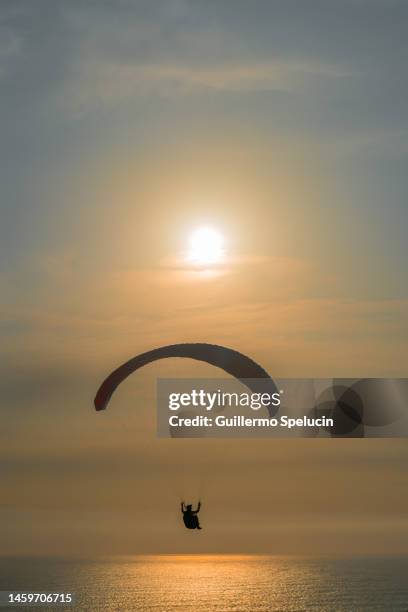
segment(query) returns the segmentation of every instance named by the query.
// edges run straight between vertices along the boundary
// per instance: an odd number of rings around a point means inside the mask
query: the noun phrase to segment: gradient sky
[[[0,142],[1,424],[1,553],[6,554],[73,554],[163,552],[252,552],[352,554],[408,553],[407,443],[403,440],[244,441],[158,440],[155,435],[155,382],[157,375],[214,376],[212,368],[183,361],[153,365],[124,384],[106,414],[93,413],[92,398],[100,382],[111,369],[134,354],[168,343],[198,340],[225,344],[252,356],[276,377],[407,376],[408,325],[407,258],[408,62],[408,4],[403,0],[213,1],[174,0],[98,2],[2,1],[0,8]],[[227,261],[217,275],[207,277],[179,262],[191,231],[207,223],[225,234]],[[177,523],[179,496],[203,495],[203,530],[199,544]]]

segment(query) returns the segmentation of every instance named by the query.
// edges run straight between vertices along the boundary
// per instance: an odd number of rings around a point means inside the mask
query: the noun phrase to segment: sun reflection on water
[[[131,557],[85,565],[87,587],[82,590],[78,610],[89,610],[89,601],[93,610],[121,610],[140,612],[169,612],[176,609],[185,612],[277,612],[312,611],[317,612],[358,610],[362,612],[383,612],[387,608],[390,592],[394,592],[394,602],[408,600],[408,587],[404,587],[404,578],[407,566],[401,562],[376,559],[354,560],[306,559],[290,557],[275,557],[260,555],[162,555]]]

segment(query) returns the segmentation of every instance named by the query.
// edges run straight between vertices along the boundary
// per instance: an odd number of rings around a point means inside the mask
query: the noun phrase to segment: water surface
[[[142,611],[147,612],[234,612],[406,612],[408,608],[408,558],[320,559],[263,556],[187,555],[149,556],[104,560],[69,560],[0,559],[0,590],[67,591],[75,592],[77,597],[76,605],[54,608],[61,610],[124,612]]]

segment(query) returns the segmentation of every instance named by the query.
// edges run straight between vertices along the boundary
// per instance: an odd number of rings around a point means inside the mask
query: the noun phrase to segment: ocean
[[[121,612],[141,611],[146,612],[290,612],[408,612],[408,558],[321,559],[265,556],[211,555],[157,555],[101,560],[0,559],[0,590],[43,592],[70,592],[76,594],[76,603],[72,606],[49,606],[46,610],[63,610]],[[31,610],[39,608],[19,606],[0,610]]]

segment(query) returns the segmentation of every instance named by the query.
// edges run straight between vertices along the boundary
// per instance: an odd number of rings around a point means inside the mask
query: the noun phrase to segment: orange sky
[[[1,537],[3,554],[127,554],[151,552],[275,552],[281,554],[399,554],[408,552],[407,445],[404,440],[158,440],[155,431],[155,383],[157,376],[213,376],[211,366],[174,361],[145,368],[122,386],[106,414],[95,414],[91,400],[107,372],[137,353],[166,344],[189,341],[225,344],[254,358],[275,377],[403,377],[407,375],[406,192],[406,108],[403,87],[387,69],[405,55],[392,56],[395,40],[405,49],[406,37],[395,15],[386,20],[378,2],[367,12],[362,3],[346,3],[338,15],[314,2],[291,11],[284,3],[241,3],[232,16],[227,3],[185,2],[129,5],[113,17],[109,7],[86,2],[49,7],[47,19],[29,2],[19,11],[7,6],[0,22],[0,84],[2,217],[0,246],[2,394],[0,444],[2,472]],[[190,266],[182,259],[192,231],[204,225],[216,228],[225,239],[225,259],[210,276]],[[204,526],[199,546],[183,528],[178,516],[180,496],[202,496]]]

